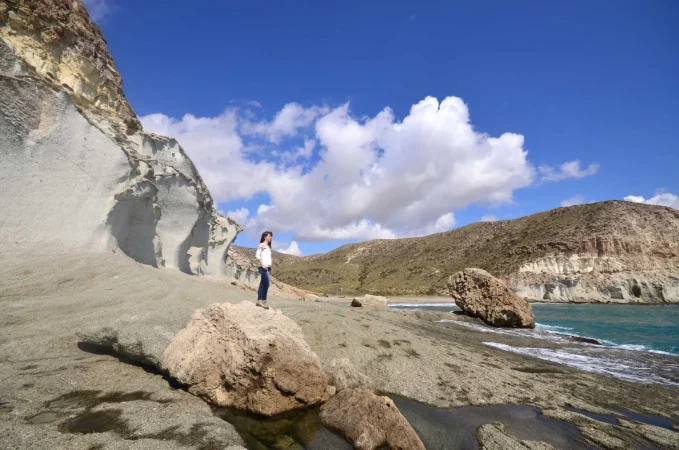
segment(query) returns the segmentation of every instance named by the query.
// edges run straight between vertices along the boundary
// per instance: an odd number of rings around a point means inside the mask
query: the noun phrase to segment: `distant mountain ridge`
[[[325,254],[298,257],[276,253],[274,257],[276,277],[283,282],[305,289],[333,295],[363,293],[390,295],[447,295],[446,281],[451,274],[466,267],[480,267],[505,280],[517,294],[533,300],[550,301],[679,302],[679,211],[666,207],[619,201],[609,201],[551,210],[513,220],[475,223],[446,232],[418,238],[381,240],[345,245]],[[255,250],[242,249],[247,253]]]

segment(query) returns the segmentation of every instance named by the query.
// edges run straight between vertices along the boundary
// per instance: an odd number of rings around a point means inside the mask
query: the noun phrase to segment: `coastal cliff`
[[[450,274],[468,267],[479,267],[504,280],[516,294],[534,301],[573,302],[622,302],[679,303],[679,211],[666,207],[618,201],[598,203],[556,209],[513,220],[476,223],[443,233],[417,238],[382,240],[346,245],[325,254],[296,258],[286,258],[277,266],[277,276],[282,281],[303,288],[330,294],[368,293],[386,295],[448,295],[445,283]]]
[[[156,267],[173,268],[187,273],[227,276],[233,271],[225,265],[228,247],[241,229],[236,222],[219,214],[207,188],[191,160],[176,140],[144,132],[138,119],[123,93],[122,82],[99,29],[90,19],[82,2],[61,0],[24,1],[0,1],[0,185],[4,194],[0,199],[0,252],[19,256],[28,253],[79,251],[121,251],[138,262]]]

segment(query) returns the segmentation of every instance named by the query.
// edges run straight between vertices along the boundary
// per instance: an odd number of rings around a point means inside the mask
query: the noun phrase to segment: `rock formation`
[[[264,310],[249,302],[242,302],[234,305],[229,303],[215,304],[193,312],[187,325],[186,320],[190,312],[180,304],[172,311],[151,311],[147,315],[141,307],[138,313],[85,327],[76,333],[81,342],[109,348],[136,361],[152,366],[189,387],[189,391],[215,405],[232,407],[268,416],[317,404],[326,400],[335,389],[328,389],[327,375],[322,371],[318,357],[308,346],[298,325],[279,311]]]
[[[485,270],[473,269],[466,269],[451,276],[448,282],[450,293],[457,305],[466,313],[474,317],[478,317],[491,325],[501,327],[516,327],[535,328],[534,315],[531,307],[528,302],[512,293],[503,282],[493,277]]]
[[[320,361],[304,340],[301,330],[295,322],[278,312],[264,310],[247,301],[237,304],[214,304],[193,314],[187,326],[174,337],[165,351],[163,359],[163,369],[180,382],[189,386],[189,391],[216,405],[231,407],[269,416],[317,404],[322,401],[327,387],[327,378],[320,366]]]
[[[478,429],[476,434],[481,450],[554,450],[553,446],[545,442],[537,441],[521,441],[515,438],[508,433],[504,425],[500,423],[491,423],[483,425]]]
[[[253,289],[257,290],[260,280],[260,276],[256,265],[247,257],[232,246],[228,248],[226,263],[226,273],[227,277],[235,279],[239,283],[244,286]]]
[[[346,293],[391,295],[448,295],[447,280],[449,274],[471,267],[479,267],[501,279],[519,296],[533,300],[557,302],[649,302],[656,303],[679,302],[679,211],[666,207],[618,201],[609,201],[552,210],[513,220],[476,223],[442,233],[416,238],[380,240],[345,245],[325,254],[283,259],[277,269],[277,277],[284,282],[303,288],[333,295]]]
[[[0,225],[0,251],[20,257],[23,252],[98,251],[121,251],[137,261],[151,266],[173,268],[187,273],[223,276],[229,274],[225,263],[228,247],[241,229],[236,222],[219,214],[205,184],[190,159],[175,139],[145,133],[122,91],[122,82],[98,27],[92,23],[81,1],[49,0],[0,1],[0,181],[3,192],[0,203],[3,219]]]
[[[388,306],[388,301],[386,297],[381,296],[377,296],[368,294],[368,295],[353,298],[351,304],[352,307],[366,307],[371,308],[386,309]]]
[[[324,425],[340,432],[351,442],[355,449],[362,450],[372,450],[384,446],[392,450],[424,450],[425,447],[413,429],[394,404],[388,397],[379,397],[366,388],[343,389],[329,401],[321,407],[321,419]]]
[[[370,388],[371,384],[370,380],[363,374],[356,370],[348,358],[332,359],[330,368],[327,372],[329,380],[329,383],[335,387],[337,392],[351,388]]]

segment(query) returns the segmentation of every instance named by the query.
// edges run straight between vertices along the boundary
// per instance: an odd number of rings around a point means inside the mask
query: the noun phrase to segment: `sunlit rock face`
[[[23,252],[96,251],[121,251],[140,263],[179,270],[187,273],[226,276],[229,272],[226,263],[228,247],[241,229],[236,222],[220,215],[207,188],[191,160],[175,139],[145,133],[122,91],[122,82],[98,27],[91,22],[80,1],[41,0],[37,1],[0,2],[0,184],[4,193],[0,200],[0,251],[19,255]]]

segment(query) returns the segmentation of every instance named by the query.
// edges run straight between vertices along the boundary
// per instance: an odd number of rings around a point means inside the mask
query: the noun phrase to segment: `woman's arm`
[[[256,258],[258,261],[261,267],[265,269],[267,268],[264,264],[262,258],[263,249],[265,248],[262,246],[267,244],[260,244],[257,249],[256,254]]]

